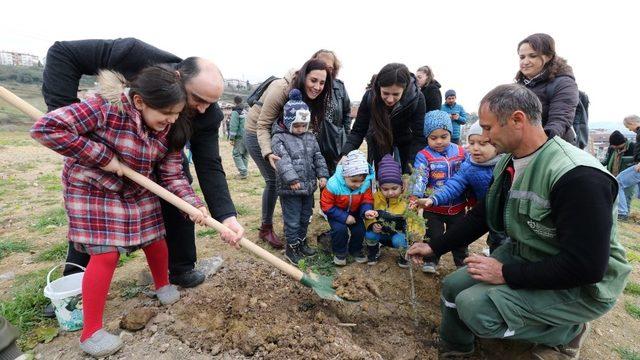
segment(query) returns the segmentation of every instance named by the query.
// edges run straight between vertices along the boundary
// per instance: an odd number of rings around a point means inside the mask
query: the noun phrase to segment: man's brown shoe
[[[590,327],[589,323],[585,323],[581,332],[572,340],[568,344],[555,347],[551,347],[542,345],[537,345],[532,351],[532,359],[537,360],[568,360],[579,359],[580,350],[584,342],[590,331]]]

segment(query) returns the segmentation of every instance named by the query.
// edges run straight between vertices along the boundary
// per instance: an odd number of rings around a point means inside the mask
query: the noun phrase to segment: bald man
[[[213,62],[202,58],[192,57],[183,60],[172,54],[154,47],[134,38],[111,40],[58,41],[48,50],[44,72],[42,92],[49,111],[80,101],[77,96],[81,75],[95,75],[100,69],[110,69],[121,73],[130,80],[144,67],[155,64],[170,64],[180,74],[188,94],[187,113],[192,122],[193,133],[190,142],[194,165],[205,200],[213,217],[236,232],[221,234],[224,241],[235,244],[243,235],[245,231],[236,218],[237,214],[230,196],[219,152],[218,129],[223,116],[217,102],[225,89],[221,72]],[[185,287],[194,287],[203,282],[205,277],[203,273],[195,269],[196,255],[194,225],[174,207],[163,201],[162,207],[167,233],[167,242],[169,250],[169,267],[171,283]],[[71,246],[68,251],[67,261],[86,266],[90,256],[78,252]],[[187,162],[184,156],[184,170],[188,178],[192,179]],[[66,267],[64,276],[77,271],[75,267]]]

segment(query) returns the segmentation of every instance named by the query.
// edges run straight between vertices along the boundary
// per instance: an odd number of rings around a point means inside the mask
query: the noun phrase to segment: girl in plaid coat
[[[103,312],[109,287],[120,253],[128,253],[140,248],[144,250],[153,278],[158,298],[164,306],[176,302],[180,296],[175,286],[168,284],[168,254],[159,198],[140,186],[122,177],[121,163],[156,181],[170,191],[201,210],[202,214],[190,220],[201,223],[208,214],[203,202],[197,197],[183,173],[179,151],[184,145],[190,125],[185,118],[178,118],[185,105],[186,93],[176,72],[162,66],[153,66],[145,69],[125,88],[125,78],[114,72],[102,72],[99,78],[101,89],[95,97],[50,112],[35,123],[31,130],[31,136],[39,142],[65,156],[62,177],[65,206],[69,221],[68,238],[77,250],[87,253],[91,256],[84,275],[82,287],[84,326],[80,340],[80,348],[94,357],[103,357],[118,351],[122,345],[120,338],[102,329]]]

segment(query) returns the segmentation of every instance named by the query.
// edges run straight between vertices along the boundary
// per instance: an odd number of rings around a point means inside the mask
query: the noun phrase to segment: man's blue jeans
[[[626,189],[634,188],[640,184],[640,172],[635,171],[635,166],[631,166],[618,174],[617,179],[619,184],[618,203],[618,215],[627,216],[629,215],[629,209],[630,205],[631,205],[629,201],[631,197],[628,198],[625,192]]]

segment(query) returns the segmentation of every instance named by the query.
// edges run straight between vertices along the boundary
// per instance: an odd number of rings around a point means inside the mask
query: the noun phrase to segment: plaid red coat
[[[146,127],[140,114],[131,104],[124,93],[120,102],[110,102],[99,96],[52,111],[36,122],[31,130],[31,136],[44,145],[65,156],[62,177],[65,206],[69,220],[68,240],[91,245],[133,246],[164,238],[165,230],[158,197],[131,181],[100,169],[117,156],[121,162],[141,174],[154,180],[157,174],[160,185],[196,207],[204,206],[203,202],[196,196],[182,170],[181,155],[177,152],[168,152],[167,142],[168,128],[161,132],[154,132]]]

